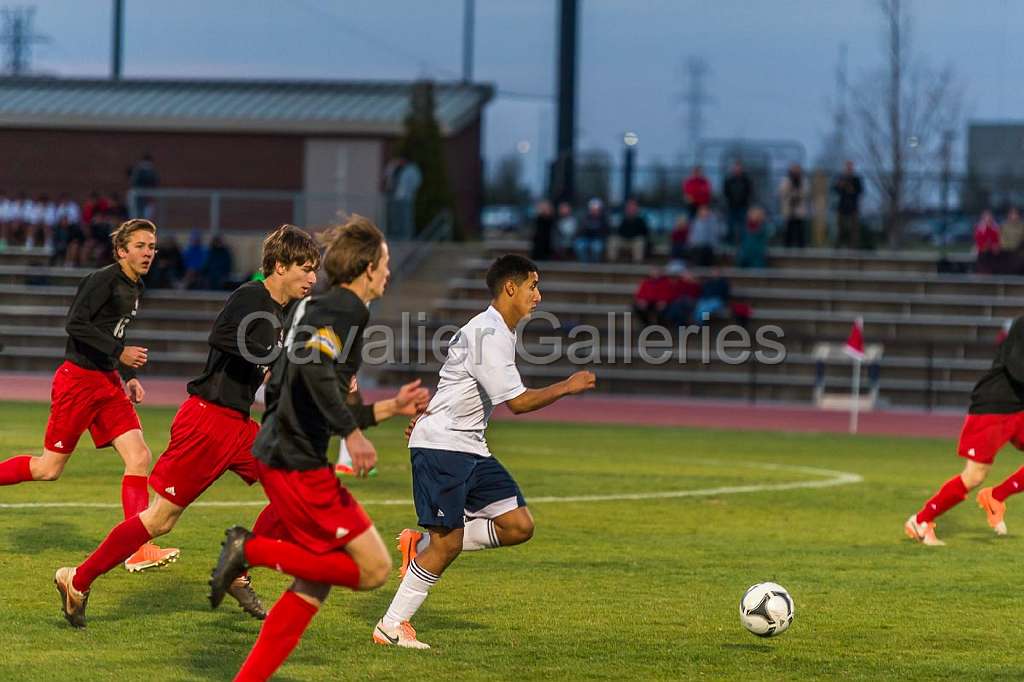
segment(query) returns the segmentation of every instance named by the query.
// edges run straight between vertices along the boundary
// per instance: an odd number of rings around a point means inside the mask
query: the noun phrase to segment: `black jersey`
[[[968,412],[972,414],[1005,414],[1024,411],[1024,318],[1017,318],[1012,324],[1005,340],[1000,344],[991,367],[979,380],[974,387]]]
[[[65,353],[66,360],[86,369],[104,371],[118,369],[122,377],[127,380],[135,376],[135,371],[120,364],[119,358],[125,346],[125,332],[128,325],[136,317],[144,286],[141,280],[134,281],[125,274],[117,262],[91,273],[82,278],[67,314],[65,329],[68,335]]]
[[[349,289],[337,286],[320,296],[305,299],[295,306],[288,318],[283,352],[273,365],[267,389],[267,407],[261,428],[253,447],[253,455],[269,466],[289,470],[308,470],[328,465],[327,450],[332,433],[345,437],[356,429],[374,426],[373,407],[357,401],[351,404],[349,390],[361,364],[363,335],[369,316],[367,306]]]
[[[263,382],[265,373],[278,351],[283,316],[282,307],[271,296],[263,282],[254,281],[243,284],[231,294],[218,316],[208,339],[210,349],[203,373],[187,385],[188,393],[213,403],[234,409],[248,416],[256,391]]]

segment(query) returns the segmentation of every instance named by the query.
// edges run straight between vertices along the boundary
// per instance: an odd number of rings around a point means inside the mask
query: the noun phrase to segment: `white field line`
[[[557,503],[630,501],[711,496],[802,489],[826,488],[859,483],[863,481],[863,477],[855,473],[819,468],[768,463],[706,460],[701,460],[702,464],[737,466],[775,471],[782,471],[824,477],[816,480],[719,487],[699,489],[592,495],[528,497],[528,503]],[[111,503],[69,502],[31,502],[27,503],[0,503],[0,509],[36,509],[48,508],[93,509],[121,508],[121,504]],[[198,501],[189,506],[219,508],[261,507],[266,505],[266,501]],[[383,506],[412,505],[411,497],[398,499],[368,500],[360,502],[365,506]]]

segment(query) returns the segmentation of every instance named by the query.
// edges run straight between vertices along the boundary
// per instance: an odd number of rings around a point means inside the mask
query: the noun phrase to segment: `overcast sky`
[[[578,148],[604,148],[617,153],[625,130],[640,134],[640,163],[677,161],[685,148],[684,65],[688,56],[700,55],[711,67],[706,89],[713,100],[705,112],[704,136],[799,141],[813,160],[831,123],[827,103],[834,95],[839,44],[846,43],[851,82],[882,64],[880,16],[873,0],[581,0]],[[461,74],[463,0],[160,0],[126,0],[125,76],[244,77],[367,79],[456,78]],[[532,178],[554,146],[555,120],[557,0],[477,0],[474,77],[515,96],[499,95],[487,110],[484,155],[491,162],[527,140],[531,150],[523,157]],[[913,52],[935,66],[952,65],[966,86],[969,119],[1024,119],[1021,36],[1024,25],[1024,2],[1013,0],[910,0],[914,19]],[[51,40],[34,48],[33,65],[36,70],[67,76],[106,76],[110,69],[111,4],[110,0],[37,0],[36,30]]]

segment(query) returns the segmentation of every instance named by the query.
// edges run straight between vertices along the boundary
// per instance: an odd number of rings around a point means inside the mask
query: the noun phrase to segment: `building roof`
[[[0,78],[0,127],[185,131],[252,132],[294,134],[401,135],[413,86],[413,82],[123,79]],[[493,92],[491,86],[479,84],[435,83],[435,111],[443,135],[453,135],[477,119]]]

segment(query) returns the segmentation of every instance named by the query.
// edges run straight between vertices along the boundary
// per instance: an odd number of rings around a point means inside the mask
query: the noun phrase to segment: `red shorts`
[[[113,371],[107,372],[86,369],[66,360],[55,372],[51,390],[51,409],[44,440],[44,448],[66,454],[73,452],[82,434],[88,429],[96,448],[108,447],[115,438],[132,430],[142,428],[135,409],[125,392],[117,372]]]
[[[999,450],[1009,441],[1019,450],[1024,450],[1024,412],[1007,414],[968,414],[963,424],[958,446],[958,455],[980,463],[991,464]]]
[[[323,554],[342,548],[372,526],[372,522],[362,507],[339,481],[330,466],[304,471],[291,471],[269,467],[257,460],[260,480],[276,517],[273,530],[266,533],[270,537],[291,541],[314,553]]]
[[[174,504],[185,507],[195,500],[226,471],[231,470],[251,486],[258,478],[256,462],[251,453],[251,448],[259,429],[256,422],[233,409],[211,403],[195,396],[190,396],[179,409],[172,423],[170,441],[166,451],[158,458],[148,481],[155,492]]]

